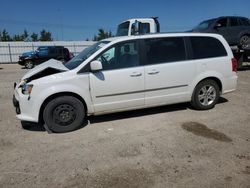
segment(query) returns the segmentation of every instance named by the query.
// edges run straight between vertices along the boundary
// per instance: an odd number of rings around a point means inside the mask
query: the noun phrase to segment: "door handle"
[[[142,75],[142,73],[134,72],[129,76],[134,77],[138,77]]]
[[[153,71],[149,71],[148,74],[151,75],[158,74],[160,72],[156,70],[151,70]]]

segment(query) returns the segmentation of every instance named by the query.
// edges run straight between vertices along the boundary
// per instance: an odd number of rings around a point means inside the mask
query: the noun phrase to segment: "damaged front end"
[[[30,82],[41,78],[59,73],[64,72],[68,70],[61,62],[53,59],[50,60],[41,65],[36,67],[25,74],[18,85],[17,90],[20,88],[21,88],[21,93],[24,95],[28,96],[27,100],[30,100],[31,93],[34,85],[31,83]],[[16,88],[16,85],[18,84],[14,84],[14,88]]]
[[[33,82],[31,81],[37,80],[41,78],[63,72],[68,71],[68,69],[59,61],[52,59],[42,64],[27,72],[23,77],[19,83],[14,83],[14,93],[12,101],[15,108],[16,108],[16,112],[17,114],[21,114],[20,101],[21,103],[27,101],[29,101],[30,100],[32,91],[34,87],[35,87]]]
[[[59,73],[70,70],[64,66],[61,61],[55,60],[56,59],[52,59],[44,63],[37,66],[26,73],[23,77],[20,83],[19,82],[19,87],[32,81],[37,79],[51,75]]]
[[[47,68],[46,68],[40,72],[38,72],[35,74],[27,78],[23,79],[21,83],[20,82],[20,86],[22,83],[22,85],[30,82],[34,80],[36,80],[40,78],[55,74],[60,73],[66,71],[64,70],[60,70],[55,68],[49,67]]]
[[[68,70],[61,62],[53,59],[50,60],[36,67],[25,74],[18,85],[17,89],[21,88],[22,94],[26,95],[30,95],[32,91],[33,87],[33,84],[28,84],[32,81],[35,80],[48,76],[66,71]],[[14,89],[15,89],[17,84],[14,84]]]

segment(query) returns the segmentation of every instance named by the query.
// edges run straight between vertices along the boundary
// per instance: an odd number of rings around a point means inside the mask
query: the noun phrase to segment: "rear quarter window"
[[[240,21],[241,24],[245,26],[250,26],[250,21],[249,20],[245,18],[241,18]]]
[[[193,55],[192,59],[196,59],[211,58],[227,56],[227,53],[223,45],[218,39],[211,37],[190,37],[192,49],[193,49]]]

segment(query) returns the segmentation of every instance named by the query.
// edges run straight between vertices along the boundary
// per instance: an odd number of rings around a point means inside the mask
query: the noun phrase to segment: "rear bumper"
[[[237,83],[238,77],[235,73],[235,75],[227,79],[224,83],[222,94],[225,94],[236,90],[237,88]]]

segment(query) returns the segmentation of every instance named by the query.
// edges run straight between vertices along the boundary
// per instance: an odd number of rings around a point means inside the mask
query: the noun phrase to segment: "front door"
[[[222,18],[218,20],[217,21],[214,26],[214,33],[216,33],[222,35],[228,42],[229,43],[233,42],[232,41],[231,37],[228,32],[229,27],[228,18]]]
[[[103,70],[95,73],[90,73],[90,87],[93,103],[94,103],[95,113],[97,113],[120,110],[136,108],[144,106],[144,68],[140,65],[138,49],[138,45],[136,41],[129,42],[125,42],[117,44],[107,50],[98,56],[95,60],[101,61],[103,66]]]

